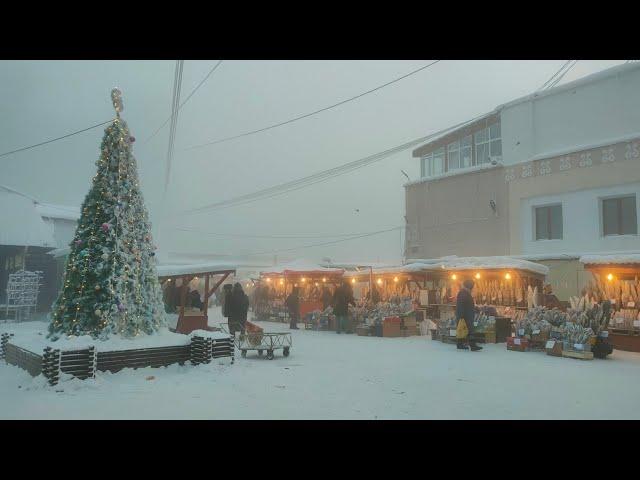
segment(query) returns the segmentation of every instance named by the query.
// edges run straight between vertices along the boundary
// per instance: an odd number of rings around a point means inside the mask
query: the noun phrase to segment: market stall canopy
[[[530,272],[538,275],[547,276],[550,270],[547,266],[525,260],[504,256],[493,256],[491,257],[451,257],[444,259],[436,263],[428,264],[422,264],[423,270],[435,271],[440,270],[495,270],[510,269]]]
[[[580,257],[579,261],[584,264],[589,265],[603,265],[622,264],[620,265],[629,264],[640,264],[640,253],[621,253],[617,254],[610,254],[588,255],[584,255]]]
[[[36,201],[12,189],[0,185],[0,221],[0,245],[47,247],[53,248],[57,246],[54,238],[52,227],[46,224],[36,209]]]
[[[296,260],[285,264],[274,266],[267,270],[261,271],[261,275],[269,276],[270,275],[320,275],[342,275],[345,269],[324,267],[320,264],[304,260]]]
[[[235,273],[236,269],[236,265],[232,264],[222,263],[216,262],[218,263],[202,263],[182,265],[171,265],[173,264],[158,265],[157,268],[158,277],[162,278],[171,277],[176,277],[188,275],[194,275],[208,273],[216,274],[230,272]]]

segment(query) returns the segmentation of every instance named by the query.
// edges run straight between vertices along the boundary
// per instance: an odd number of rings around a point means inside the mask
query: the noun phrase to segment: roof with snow
[[[340,268],[335,268],[325,267],[317,263],[305,260],[294,260],[294,261],[272,267],[266,270],[259,272],[263,275],[291,275],[302,274],[313,275],[315,274],[320,275],[324,274],[331,275],[341,275],[344,273],[344,269]]]
[[[373,275],[377,275],[406,274],[424,271],[428,265],[421,263],[411,263],[411,264],[373,268],[372,271]],[[345,277],[357,277],[370,274],[369,268],[358,271],[349,271],[344,274]]]
[[[584,264],[598,265],[617,264],[640,264],[640,253],[622,253],[618,254],[601,254],[585,255],[581,256],[579,261]]]
[[[159,277],[169,277],[193,274],[212,273],[235,272],[237,267],[236,265],[228,263],[198,263],[183,265],[178,265],[166,264],[157,266],[157,272]]]
[[[41,216],[54,219],[60,219],[77,221],[80,217],[80,207],[75,207],[42,203],[36,203],[35,208]]]
[[[30,246],[45,247],[57,247],[51,226],[47,225],[36,210],[34,199],[8,188],[0,186],[0,205],[3,205],[0,209],[0,245]]]
[[[439,270],[480,270],[503,269],[511,269],[530,272],[536,274],[545,276],[550,272],[547,266],[525,260],[504,256],[491,256],[489,257],[455,257],[443,258],[440,262],[429,264],[423,264],[423,269],[432,271]]]

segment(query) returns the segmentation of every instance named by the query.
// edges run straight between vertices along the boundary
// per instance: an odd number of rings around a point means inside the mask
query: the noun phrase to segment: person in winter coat
[[[285,305],[288,309],[290,314],[290,329],[298,329],[297,324],[299,320],[299,287],[294,287],[290,295],[285,299]]]
[[[230,313],[229,320],[229,328],[232,335],[239,331],[239,332],[244,333],[247,319],[247,315],[249,307],[249,299],[245,292],[244,292],[240,283],[235,283],[231,295],[229,313]]]
[[[348,311],[348,307],[350,304],[355,307],[356,303],[351,288],[347,281],[344,281],[341,286],[336,289],[333,299],[333,313],[335,314],[337,323],[336,328],[336,333],[340,334],[342,329],[346,334],[347,329]]]
[[[457,345],[457,349],[471,349],[471,351],[478,351],[483,349],[474,342],[470,341],[469,339],[473,333],[473,326],[475,315],[475,306],[471,291],[474,286],[473,280],[465,280],[463,283],[463,287],[457,295],[456,308],[456,322],[463,318],[468,328],[468,335],[467,340],[458,340]]]
[[[202,309],[203,305],[203,303],[201,299],[200,294],[197,289],[190,292],[190,303],[191,307],[195,308]]]
[[[331,305],[332,297],[330,290],[326,287],[324,287],[322,293],[322,297],[321,297],[323,305],[323,311],[325,310]]]
[[[225,284],[223,287],[223,292],[221,296],[221,303],[223,315],[224,317],[229,319],[230,323],[230,316],[231,312],[230,312],[232,301],[231,296],[232,298],[232,288],[233,288],[231,284]]]

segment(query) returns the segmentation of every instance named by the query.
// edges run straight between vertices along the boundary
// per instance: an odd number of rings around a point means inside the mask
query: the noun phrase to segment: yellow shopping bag
[[[469,331],[468,333],[468,328],[466,322],[462,317],[458,322],[456,330],[456,338],[460,340],[465,339],[467,338]]]

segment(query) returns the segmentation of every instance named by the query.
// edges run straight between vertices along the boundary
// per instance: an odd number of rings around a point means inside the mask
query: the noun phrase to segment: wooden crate
[[[574,358],[582,360],[593,360],[594,356],[593,357],[593,352],[587,351],[578,351],[568,350],[564,350],[563,349],[562,354],[563,357]]]

